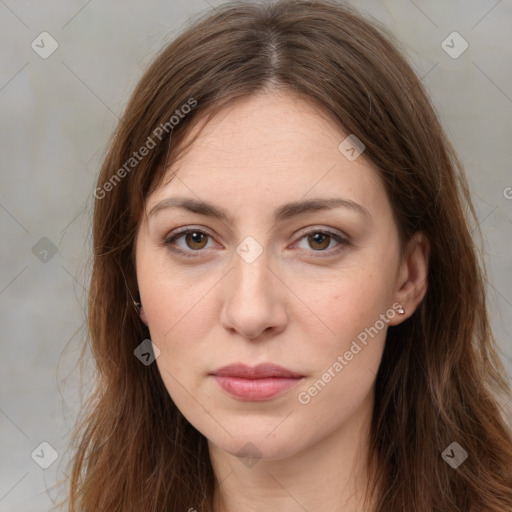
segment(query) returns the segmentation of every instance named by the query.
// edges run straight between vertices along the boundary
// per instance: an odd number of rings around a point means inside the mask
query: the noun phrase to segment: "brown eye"
[[[328,256],[336,254],[352,244],[350,240],[334,232],[321,230],[313,230],[303,234],[297,246],[299,249],[304,250],[315,256]]]
[[[308,242],[311,248],[318,250],[323,250],[330,246],[331,236],[325,233],[320,232],[316,232],[316,233],[308,235]]]
[[[196,231],[192,231],[185,234],[185,241],[187,245],[190,249],[197,250],[204,248],[207,242],[207,234]]]
[[[185,229],[181,231],[173,234],[164,241],[164,245],[168,246],[173,251],[186,256],[199,256],[206,252],[208,248],[208,242],[213,240],[211,236],[207,233],[197,229]]]

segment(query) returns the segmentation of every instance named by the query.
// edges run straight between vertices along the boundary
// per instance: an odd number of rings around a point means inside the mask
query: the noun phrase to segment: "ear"
[[[144,308],[142,305],[141,305],[139,309],[139,315],[143,323],[147,326],[148,326],[148,323]]]
[[[412,315],[425,295],[428,287],[428,269],[430,253],[430,242],[423,232],[416,232],[407,243],[399,269],[397,281],[397,286],[395,294],[395,301],[401,305],[405,310],[405,314],[397,315],[389,321],[389,325],[397,325]]]
[[[135,305],[140,318],[145,325],[148,326],[148,323],[144,308],[143,307],[141,302],[134,302]]]

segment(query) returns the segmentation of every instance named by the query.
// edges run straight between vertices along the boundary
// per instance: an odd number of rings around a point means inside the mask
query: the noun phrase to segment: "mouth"
[[[261,401],[268,400],[284,393],[304,378],[304,376],[280,366],[269,363],[262,363],[253,367],[245,365],[241,363],[237,363],[222,367],[208,374],[212,376],[223,390],[230,395],[239,399],[247,401]]]

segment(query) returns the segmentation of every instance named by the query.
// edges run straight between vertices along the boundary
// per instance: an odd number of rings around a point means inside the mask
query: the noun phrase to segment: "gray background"
[[[165,42],[171,40],[190,17],[221,3],[203,0],[134,2],[130,1],[46,1],[0,0],[1,67],[0,72],[1,146],[0,224],[1,234],[0,308],[2,319],[0,410],[0,511],[30,512],[48,510],[58,493],[45,490],[63,476],[67,462],[66,447],[81,394],[87,393],[87,379],[81,384],[76,363],[84,333],[83,324],[90,249],[91,190],[110,136],[129,95],[143,69]],[[351,3],[389,27],[399,39],[414,68],[427,86],[442,122],[465,165],[485,238],[492,322],[510,375],[512,367],[512,236],[512,148],[512,52],[509,38],[512,25],[512,3],[505,0],[428,1],[392,0],[379,1],[363,0]],[[51,444],[60,456],[48,469],[41,469],[30,455],[43,440]],[[60,46],[51,56],[43,60],[30,45],[44,30],[50,33]],[[470,46],[457,59],[450,57],[440,45],[453,31],[458,31]],[[39,458],[49,457],[48,449],[43,448]],[[52,257],[52,246],[59,250]]]

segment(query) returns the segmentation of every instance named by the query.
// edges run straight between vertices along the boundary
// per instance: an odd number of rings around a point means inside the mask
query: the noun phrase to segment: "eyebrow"
[[[302,214],[317,211],[323,211],[341,207],[347,208],[360,214],[368,220],[370,220],[371,216],[368,210],[358,203],[348,199],[340,198],[320,198],[302,201],[286,203],[274,211],[274,222],[280,222]],[[194,213],[219,219],[227,223],[231,222],[229,215],[221,208],[209,202],[205,201],[182,197],[171,197],[162,200],[152,207],[148,215],[151,216],[162,210],[170,208],[182,208]]]

